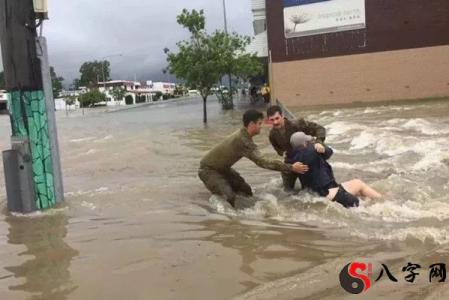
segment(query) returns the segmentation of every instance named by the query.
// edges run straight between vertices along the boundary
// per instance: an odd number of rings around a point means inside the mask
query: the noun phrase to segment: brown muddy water
[[[429,283],[429,264],[449,262],[449,101],[419,102],[361,107],[293,109],[296,114],[324,125],[328,133],[327,143],[336,150],[330,161],[339,182],[359,177],[386,195],[381,201],[363,201],[361,207],[350,210],[302,191],[295,196],[281,192],[280,174],[260,169],[245,159],[235,166],[254,188],[256,202],[253,206],[234,211],[209,194],[197,177],[198,162],[206,151],[240,126],[242,112],[247,106],[241,101],[235,111],[222,112],[215,100],[209,102],[209,127],[202,127],[202,103],[198,99],[180,103],[168,103],[115,113],[89,112],[84,116],[77,112],[57,114],[66,196],[65,206],[32,216],[9,216],[5,211],[5,191],[1,172],[1,204],[4,211],[0,217],[0,299],[324,299],[448,299],[449,287],[444,283]],[[339,282],[339,271],[348,263],[360,260],[373,263],[372,287],[362,295],[354,296],[342,289]],[[4,114],[0,118],[0,149],[9,149],[9,118]],[[419,275],[414,283],[406,283],[402,269],[409,262],[420,264]],[[266,155],[275,155],[267,139],[268,127],[255,140]],[[393,282],[385,275],[376,283],[381,264],[385,264],[399,282]]]

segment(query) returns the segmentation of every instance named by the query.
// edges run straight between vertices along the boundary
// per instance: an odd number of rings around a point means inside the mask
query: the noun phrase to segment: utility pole
[[[226,6],[226,0],[223,0],[223,4],[224,20],[224,26],[225,32],[227,35],[228,31],[227,26],[227,21]]]
[[[105,95],[106,93],[106,84],[105,73],[105,69],[104,64],[105,66],[105,62],[103,59],[102,65],[102,69],[103,85]]]
[[[63,201],[62,178],[58,183],[62,185],[56,191],[55,184],[58,180],[54,177],[61,175],[60,169],[55,171],[55,159],[55,144],[56,126],[48,122],[54,122],[54,115],[49,117],[48,110],[54,110],[53,103],[46,103],[46,96],[51,93],[51,84],[48,91],[48,81],[49,71],[41,68],[43,60],[46,60],[46,48],[37,37],[37,28],[42,25],[43,19],[47,17],[45,0],[35,0],[37,7],[33,7],[33,0],[0,0],[0,39],[5,77],[6,89],[9,94],[8,105],[12,131],[11,142],[12,150],[3,152],[6,186],[9,210],[25,213],[40,209],[45,209],[53,207],[57,201]],[[44,9],[36,13],[35,9]]]
[[[226,6],[226,0],[223,0],[223,4],[224,22],[224,27],[225,33],[228,37],[227,19]],[[233,108],[233,101],[232,84],[231,75],[229,72],[228,76],[229,82],[229,92],[228,97],[229,95],[229,100],[231,103]]]

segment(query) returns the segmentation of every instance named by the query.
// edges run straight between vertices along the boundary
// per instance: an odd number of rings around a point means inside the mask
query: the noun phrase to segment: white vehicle
[[[188,90],[188,95],[193,96],[200,96],[200,92],[198,90],[194,89],[195,90]]]

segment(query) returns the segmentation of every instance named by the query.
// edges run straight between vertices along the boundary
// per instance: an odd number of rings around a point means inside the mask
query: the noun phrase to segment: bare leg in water
[[[368,197],[373,199],[377,199],[382,197],[382,195],[378,192],[369,186],[361,180],[357,179],[355,179],[342,183],[342,185],[346,191],[355,196]],[[331,188],[333,189],[329,189],[329,193],[327,196],[330,200],[334,199],[335,196],[338,190],[338,188]]]

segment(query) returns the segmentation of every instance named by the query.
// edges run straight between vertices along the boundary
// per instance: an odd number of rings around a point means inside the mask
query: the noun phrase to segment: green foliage
[[[183,9],[182,13],[181,14],[177,16],[177,23],[181,25],[194,35],[200,34],[204,29],[205,27],[205,22],[204,11],[202,10],[199,11],[193,10],[190,13],[187,9]]]
[[[78,83],[80,86],[93,87],[97,85],[99,81],[106,81],[110,80],[110,62],[106,60],[102,61],[84,62],[78,71],[82,74]],[[104,74],[104,79],[103,77]]]
[[[124,98],[126,94],[126,90],[122,88],[118,87],[115,87],[111,92],[111,94],[115,101],[120,101]]]
[[[163,93],[159,91],[157,91],[154,97],[154,101],[157,101],[161,99],[163,95]]]
[[[178,23],[190,31],[191,37],[189,41],[182,41],[177,44],[179,51],[178,53],[168,53],[167,60],[169,64],[169,69],[171,73],[185,80],[186,84],[199,90],[204,99],[207,98],[208,92],[213,85],[220,79],[220,73],[219,66],[217,59],[220,54],[216,51],[215,46],[212,42],[211,38],[204,30],[205,19],[202,11],[197,12],[196,10],[189,12],[185,8],[177,18]]]
[[[0,90],[5,90],[6,86],[4,74],[4,71],[1,71],[0,74]]]
[[[130,95],[128,95],[125,97],[125,101],[126,105],[132,105],[133,103],[133,97]]]
[[[257,76],[263,73],[263,66],[259,59],[255,54],[243,54],[236,58],[233,66],[231,72],[234,75],[241,78],[246,82],[250,80],[250,78]]]
[[[64,100],[66,104],[66,105],[71,106],[75,104],[76,102],[77,97],[75,96],[67,96],[63,98],[65,99]]]
[[[93,106],[98,103],[106,101],[106,95],[98,90],[92,90],[79,96],[79,100],[81,107]]]
[[[72,85],[75,90],[78,90],[81,85],[80,84],[80,80],[78,79],[74,79]]]
[[[136,103],[145,103],[146,99],[147,98],[143,95],[139,96],[136,96]]]
[[[239,76],[249,76],[262,71],[262,67],[255,55],[245,54],[245,50],[250,41],[248,37],[242,36],[235,33],[229,34],[219,31],[209,34],[205,31],[205,19],[203,10],[198,11],[194,10],[190,11],[184,9],[181,14],[177,17],[177,22],[191,33],[190,39],[178,42],[178,53],[168,52],[167,57],[170,73],[175,75],[176,77],[184,80],[186,85],[193,89],[198,89],[204,101],[203,122],[207,123],[207,117],[206,102],[211,89],[224,75],[229,74]]]
[[[59,78],[57,75],[54,69],[54,67],[50,66],[50,73],[52,84],[53,93],[53,97],[54,99],[58,98],[60,93],[62,90],[62,83],[64,80],[64,78],[59,76]]]
[[[182,96],[186,94],[187,94],[188,90],[182,85],[179,84],[175,86],[174,93],[175,96]]]

